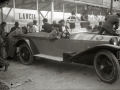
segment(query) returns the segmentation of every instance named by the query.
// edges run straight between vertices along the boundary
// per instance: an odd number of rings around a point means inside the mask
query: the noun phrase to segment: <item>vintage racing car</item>
[[[54,60],[68,62],[81,63],[83,64],[94,65],[96,72],[99,77],[103,82],[111,84],[117,81],[119,76],[119,71],[120,49],[120,44],[119,37],[117,36],[110,36],[93,34],[85,33],[77,33],[71,34],[69,38],[68,39],[64,39],[64,38],[54,40],[50,40],[47,38],[46,38],[48,35],[48,33],[42,32],[38,33],[31,33],[24,35],[18,37],[22,38],[14,45],[20,48],[19,51],[19,56],[22,63],[26,65],[29,65],[33,63],[35,59],[33,58],[36,57],[45,58],[50,60]]]

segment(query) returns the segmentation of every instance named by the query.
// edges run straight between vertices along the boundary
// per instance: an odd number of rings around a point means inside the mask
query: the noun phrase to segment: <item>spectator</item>
[[[62,36],[60,37],[64,38],[68,38],[66,37],[70,35],[70,34],[68,30],[69,29],[68,26],[65,25],[65,21],[63,20],[60,21],[61,23],[59,31],[62,32]]]
[[[90,24],[88,21],[88,14],[87,16],[84,12],[81,17],[81,21],[87,21],[85,22],[81,22],[80,24],[81,28],[84,28]]]
[[[35,33],[36,32],[33,26],[33,22],[29,22],[27,25],[28,32],[31,33]]]
[[[71,33],[74,28],[75,30],[75,25],[76,17],[74,12],[72,12],[70,17],[67,19],[71,19],[69,20],[70,22],[69,21],[71,31]]]
[[[57,23],[54,19],[53,24],[57,24]]]
[[[58,24],[61,25],[61,21],[62,20],[58,21]]]
[[[69,29],[68,26],[65,25],[65,21],[63,20],[64,19],[60,20],[61,25],[60,23],[60,32],[64,32],[62,31],[67,30]]]
[[[82,13],[81,20],[82,21],[88,21],[88,16],[84,13]]]
[[[0,68],[3,68],[5,65],[5,70],[3,71],[7,71],[9,65],[10,64],[1,58],[2,56],[3,58],[3,51],[2,51],[4,47],[4,43],[1,37],[0,38]]]
[[[37,20],[33,20],[33,28],[34,30],[32,31],[39,32],[39,30],[37,24]]]
[[[42,29],[45,29],[42,31],[49,33],[51,32],[51,25],[49,24],[47,19],[45,17],[43,20],[43,24],[45,25],[42,25]]]
[[[15,58],[16,54],[16,47],[13,45],[18,41],[19,37],[17,39],[16,35],[17,35],[27,34],[27,28],[26,27],[22,27],[22,29],[17,29],[9,34],[6,40],[6,48],[8,56],[7,60],[8,59]]]
[[[15,26],[11,28],[10,33],[15,30],[18,29],[20,29],[19,24],[18,22],[15,22],[14,26],[15,24]]]
[[[7,34],[5,31],[6,22],[2,22],[0,26],[0,35],[4,40],[6,38],[6,34]]]

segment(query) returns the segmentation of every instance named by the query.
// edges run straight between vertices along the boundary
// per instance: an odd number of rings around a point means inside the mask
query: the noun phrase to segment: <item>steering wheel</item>
[[[69,32],[67,32],[66,30],[62,32],[61,37],[62,38],[69,39],[70,36]]]

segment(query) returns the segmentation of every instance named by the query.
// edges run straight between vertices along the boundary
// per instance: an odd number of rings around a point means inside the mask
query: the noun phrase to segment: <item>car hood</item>
[[[70,39],[77,40],[85,40],[98,41],[110,41],[111,38],[117,37],[119,40],[119,37],[118,36],[114,36],[102,35],[95,34],[85,33],[78,33],[74,34],[71,34]]]

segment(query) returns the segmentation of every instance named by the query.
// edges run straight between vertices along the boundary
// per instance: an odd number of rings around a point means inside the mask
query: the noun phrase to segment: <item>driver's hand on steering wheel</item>
[[[62,36],[65,37],[66,37],[66,34],[64,32]]]

